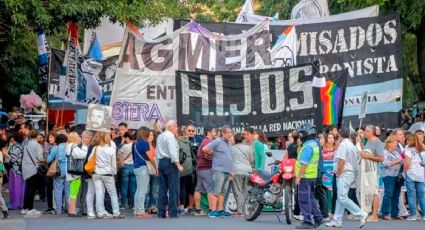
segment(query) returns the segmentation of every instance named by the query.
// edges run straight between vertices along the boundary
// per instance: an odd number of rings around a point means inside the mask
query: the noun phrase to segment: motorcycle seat
[[[261,170],[259,171],[257,171],[257,173],[266,183],[266,184],[271,181],[272,177],[272,174],[270,172]]]

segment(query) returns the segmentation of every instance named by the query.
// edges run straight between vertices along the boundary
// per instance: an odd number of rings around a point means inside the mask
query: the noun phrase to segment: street
[[[224,219],[210,219],[206,217],[183,216],[178,219],[159,219],[155,217],[148,219],[134,219],[130,210],[124,210],[123,213],[127,218],[123,220],[89,220],[84,217],[74,218],[67,217],[66,215],[57,216],[53,215],[43,215],[38,218],[31,218],[24,219],[18,211],[10,211],[11,219],[4,220],[0,219],[0,230],[74,230],[78,229],[85,230],[93,230],[97,229],[108,230],[141,229],[151,229],[166,230],[171,229],[178,230],[182,229],[187,230],[191,229],[212,230],[220,229],[221,230],[233,229],[254,230],[292,229],[300,223],[296,222],[292,225],[287,225],[284,223],[279,223],[274,213],[263,213],[257,221],[249,222],[245,221],[242,217],[232,217]],[[425,225],[425,221],[406,222],[408,221],[381,221],[378,223],[367,223],[363,229],[378,230],[417,230],[424,229]],[[358,229],[358,221],[353,221],[345,220],[343,229]],[[36,206],[41,210],[45,210],[40,207],[45,205],[36,200]],[[318,229],[331,229],[323,225]]]

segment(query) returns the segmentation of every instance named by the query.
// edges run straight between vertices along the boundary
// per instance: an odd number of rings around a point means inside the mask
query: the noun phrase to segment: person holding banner
[[[335,173],[336,177],[337,191],[337,197],[335,211],[332,221],[326,224],[326,226],[331,227],[342,227],[342,219],[344,214],[344,210],[347,209],[351,214],[360,218],[360,229],[364,226],[368,214],[360,209],[360,207],[353,202],[348,196],[351,185],[355,182],[355,178],[358,170],[358,157],[357,150],[355,146],[349,138],[350,130],[346,128],[342,128],[339,132],[340,137],[343,139],[335,153],[334,168]]]
[[[363,160],[368,160],[378,163],[384,161],[384,145],[379,139],[376,134],[376,127],[372,125],[368,125],[365,129],[364,134],[367,140],[367,142],[360,154],[360,155]],[[379,176],[374,186],[374,194],[372,204],[372,213],[367,220],[369,222],[377,222],[379,219],[378,215],[379,203],[379,193],[378,189],[379,183]]]
[[[297,130],[300,137],[302,144],[300,152],[298,155],[297,161],[295,167],[295,175],[296,177],[295,182],[298,187],[298,200],[301,212],[304,217],[304,222],[295,228],[299,229],[313,229],[319,227],[323,222],[323,217],[320,211],[316,200],[314,194],[315,193],[316,181],[319,175],[320,147],[316,138],[317,132],[315,126],[309,123],[299,126]]]

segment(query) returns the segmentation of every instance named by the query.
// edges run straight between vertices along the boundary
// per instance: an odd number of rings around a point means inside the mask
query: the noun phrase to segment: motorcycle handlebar
[[[278,165],[282,162],[278,160],[276,160],[276,161],[268,164],[268,166],[277,165]]]

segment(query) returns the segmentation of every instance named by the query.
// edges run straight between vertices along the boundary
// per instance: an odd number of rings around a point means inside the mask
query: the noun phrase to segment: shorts
[[[197,174],[197,183],[195,189],[196,192],[205,193],[212,193],[214,188],[213,180],[212,175],[212,170],[210,169],[206,170],[198,171]]]
[[[230,174],[222,172],[214,171],[213,174],[212,179],[213,177],[213,186],[214,184],[213,194],[216,196],[223,195],[227,192],[229,185]]]
[[[69,195],[70,199],[77,199],[81,185],[81,179],[75,179],[71,181],[70,182],[70,191]]]

